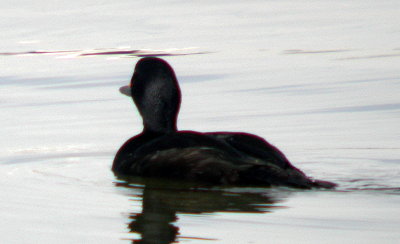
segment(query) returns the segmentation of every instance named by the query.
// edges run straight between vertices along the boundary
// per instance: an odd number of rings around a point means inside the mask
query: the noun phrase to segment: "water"
[[[290,243],[398,243],[400,220],[400,147],[399,134],[400,114],[400,46],[399,1],[354,1],[346,2],[322,1],[204,1],[197,3],[178,1],[82,1],[78,3],[44,0],[39,3],[28,1],[2,1],[0,30],[3,36],[0,48],[0,105],[2,113],[0,149],[1,243],[129,243],[136,239],[140,243]],[[139,115],[129,99],[118,92],[119,87],[128,84],[136,60],[135,54],[161,54],[175,69],[182,87],[183,101],[178,128],[205,131],[245,131],[261,135],[281,149],[294,164],[313,177],[333,181],[340,185],[336,191],[301,191],[282,188],[228,188],[194,189],[180,183],[136,180],[130,185],[114,177],[110,170],[113,157],[123,142],[142,129]]]

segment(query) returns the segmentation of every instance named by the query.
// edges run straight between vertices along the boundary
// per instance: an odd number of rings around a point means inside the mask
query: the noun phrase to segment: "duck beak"
[[[123,86],[119,88],[120,93],[121,93],[127,96],[131,97],[132,95],[131,93],[131,89],[130,85],[125,85],[127,86]]]

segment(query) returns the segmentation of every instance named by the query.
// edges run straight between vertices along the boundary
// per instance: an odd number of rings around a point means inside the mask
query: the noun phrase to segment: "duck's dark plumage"
[[[143,119],[144,128],[142,133],[129,139],[118,151],[114,160],[112,169],[116,174],[152,177],[163,177],[188,180],[192,180],[215,184],[262,185],[266,186],[279,185],[303,188],[319,187],[330,188],[336,185],[330,182],[313,180],[309,178],[302,172],[291,164],[282,152],[262,138],[248,133],[222,132],[201,133],[190,131],[178,131],[176,125],[181,99],[181,92],[174,72],[170,65],[160,58],[147,57],[140,60],[136,65],[131,82],[131,93],[134,101]]]

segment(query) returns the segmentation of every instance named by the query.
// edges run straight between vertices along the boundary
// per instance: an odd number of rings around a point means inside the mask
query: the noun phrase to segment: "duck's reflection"
[[[175,182],[159,180],[153,180],[137,178],[130,178],[116,184],[118,187],[132,188],[132,195],[142,198],[142,213],[130,213],[129,232],[140,234],[140,239],[134,239],[131,243],[156,243],[160,244],[176,242],[180,239],[206,239],[206,236],[191,237],[180,236],[178,227],[173,224],[178,220],[177,214],[207,214],[220,212],[241,213],[264,213],[272,211],[273,209],[283,207],[277,205],[285,196],[281,195],[289,193],[280,193],[263,190],[258,192],[253,189],[238,193],[235,189],[213,189],[190,185],[185,184],[181,182]],[[138,193],[142,191],[142,194]]]

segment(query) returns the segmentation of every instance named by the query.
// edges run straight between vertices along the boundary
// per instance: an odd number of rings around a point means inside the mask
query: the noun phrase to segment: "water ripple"
[[[130,57],[134,57],[157,56],[181,56],[186,55],[205,54],[210,52],[202,51],[194,51],[198,48],[186,48],[176,49],[178,48],[160,50],[142,49],[118,48],[101,48],[99,49],[73,50],[40,50],[20,52],[4,52],[0,53],[0,55],[7,56],[20,56],[43,55],[56,55],[66,57],[74,57],[97,56],[107,56]]]

